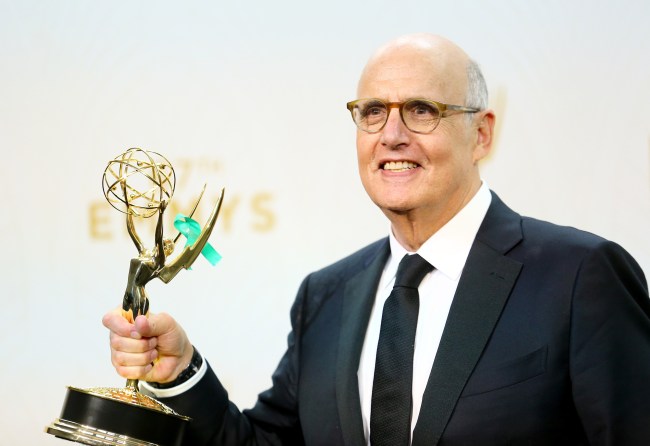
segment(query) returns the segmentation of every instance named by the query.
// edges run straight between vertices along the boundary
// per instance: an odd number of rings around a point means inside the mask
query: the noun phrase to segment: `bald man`
[[[592,234],[520,216],[505,205],[480,179],[478,163],[491,151],[495,114],[488,107],[485,83],[478,67],[456,44],[437,36],[418,34],[398,38],[378,50],[366,65],[358,84],[358,99],[347,104],[356,125],[359,175],[369,196],[388,218],[392,226],[389,236],[305,278],[291,312],[292,327],[287,350],[273,376],[273,386],[261,394],[254,408],[241,412],[231,402],[213,371],[193,347],[182,328],[167,314],[140,317],[130,325],[117,310],[106,315],[103,322],[111,331],[112,362],[121,376],[149,381],[144,386],[172,408],[193,418],[184,445],[384,445],[650,445],[650,303],[646,281],[639,266],[621,247]],[[417,253],[429,266],[414,288],[420,297],[407,372],[388,382],[408,391],[407,406],[376,398],[383,343],[402,332],[384,330],[383,303],[389,303],[401,258]],[[405,428],[406,436],[392,441],[392,432]],[[380,411],[388,422],[377,423]]]

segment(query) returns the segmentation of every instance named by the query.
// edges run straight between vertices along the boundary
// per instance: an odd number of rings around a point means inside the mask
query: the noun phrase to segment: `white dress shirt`
[[[411,425],[411,436],[419,415],[424,392],[458,283],[476,234],[486,214],[491,202],[491,193],[484,181],[481,188],[464,208],[425,242],[416,252],[436,268],[426,275],[419,286],[420,303],[415,342],[412,391],[413,405]],[[389,235],[391,254],[381,277],[365,338],[358,371],[358,379],[365,436],[370,446],[370,424],[372,390],[375,364],[383,307],[384,303],[392,290],[399,262],[407,252],[396,239],[391,230]]]

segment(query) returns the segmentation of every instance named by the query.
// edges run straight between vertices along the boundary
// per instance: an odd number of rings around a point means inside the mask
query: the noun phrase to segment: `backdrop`
[[[482,166],[482,176],[510,206],[522,213],[595,232],[624,245],[650,273],[650,26],[649,1],[413,1],[251,1],[229,2],[0,0],[0,170],[3,238],[0,341],[0,443],[16,445],[62,445],[42,430],[59,415],[67,384],[82,387],[124,385],[110,364],[107,332],[101,324],[102,314],[121,303],[129,260],[137,252],[125,232],[124,217],[107,205],[102,195],[101,176],[107,162],[131,146],[163,152],[177,168],[178,182],[173,209],[187,212],[205,181],[209,185],[197,218],[203,222],[221,187],[227,187],[224,212],[210,241],[224,257],[214,269],[202,260],[164,287],[159,281],[148,286],[152,310],[173,313],[217,371],[237,404],[247,408],[270,383],[270,375],[285,347],[290,304],[303,276],[388,233],[388,223],[367,198],[356,175],[354,127],[344,104],[355,97],[357,76],[374,48],[401,34],[422,30],[446,35],[466,49],[483,67],[497,114],[497,143],[492,156]],[[146,244],[153,244],[153,228],[139,228]]]

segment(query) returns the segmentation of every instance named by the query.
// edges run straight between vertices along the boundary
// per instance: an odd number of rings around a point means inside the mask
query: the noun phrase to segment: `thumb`
[[[134,322],[137,332],[143,337],[154,337],[163,335],[173,330],[176,324],[175,320],[165,313],[155,314],[150,313],[148,317],[142,315],[138,316]]]

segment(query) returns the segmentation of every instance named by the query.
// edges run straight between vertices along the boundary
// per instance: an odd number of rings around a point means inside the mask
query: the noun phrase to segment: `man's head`
[[[399,233],[399,226],[406,222],[418,234],[415,238],[429,237],[457,213],[471,198],[481,185],[477,162],[486,156],[491,147],[494,113],[487,108],[487,93],[480,70],[459,47],[444,38],[427,34],[413,34],[396,39],[379,49],[371,58],[362,73],[358,87],[358,98],[375,98],[387,103],[397,103],[415,99],[421,99],[465,107],[440,118],[434,130],[426,133],[434,125],[418,124],[420,116],[432,116],[433,109],[421,108],[417,103],[407,110],[403,107],[406,125],[397,106],[390,107],[385,125],[379,130],[375,127],[372,133],[359,129],[357,135],[357,149],[359,169],[362,182],[370,197],[392,221],[394,230]],[[400,240],[403,244],[420,246],[417,240]],[[466,108],[474,108],[480,111],[467,113]],[[374,108],[369,113],[382,117]]]

